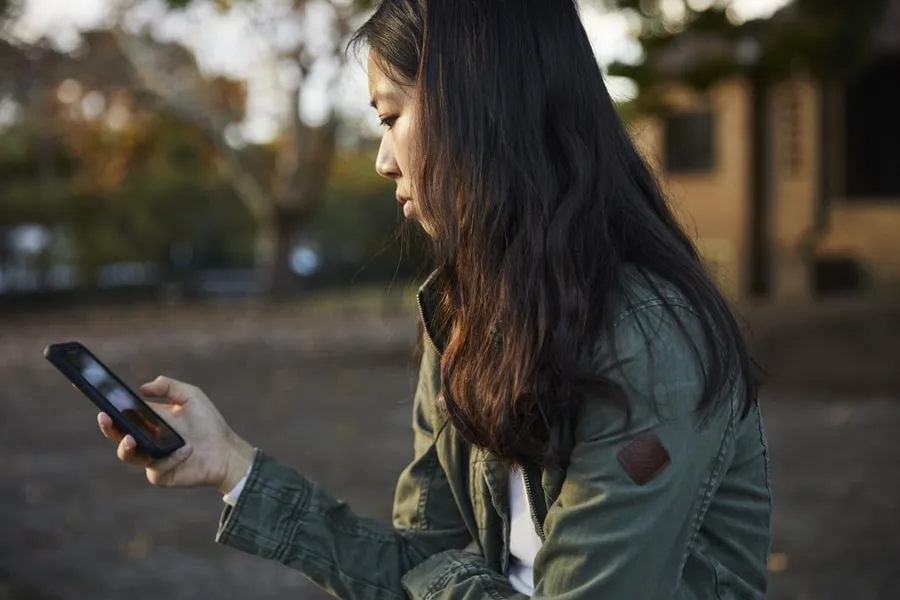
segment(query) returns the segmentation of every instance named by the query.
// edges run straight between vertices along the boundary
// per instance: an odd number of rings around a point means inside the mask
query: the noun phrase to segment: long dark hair
[[[698,314],[704,331],[705,387],[698,409],[713,410],[735,390],[742,390],[748,411],[758,395],[753,364],[733,313],[704,268],[693,244],[677,223],[650,169],[636,150],[607,91],[574,0],[384,0],[350,43],[367,46],[385,72],[403,84],[416,86],[419,96],[420,164],[415,175],[418,212],[428,225],[444,306],[450,320],[441,362],[443,395],[450,421],[468,440],[510,462],[529,465],[546,463],[552,456],[552,431],[566,422],[585,393],[599,390],[612,402],[628,404],[616,386],[592,364],[599,340],[612,339],[613,303],[622,297],[628,267],[674,286]]]

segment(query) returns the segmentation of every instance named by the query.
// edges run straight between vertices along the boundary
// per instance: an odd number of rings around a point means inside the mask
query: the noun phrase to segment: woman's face
[[[368,79],[371,104],[377,113],[382,125],[382,138],[376,162],[376,171],[382,176],[392,180],[397,184],[396,199],[402,204],[404,217],[417,218],[417,207],[412,176],[414,167],[411,163],[413,142],[416,134],[416,110],[417,96],[414,86],[402,86],[394,82],[384,72],[370,51],[368,62]]]

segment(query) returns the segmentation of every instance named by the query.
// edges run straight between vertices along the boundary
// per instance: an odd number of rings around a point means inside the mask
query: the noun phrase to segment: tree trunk
[[[300,241],[308,221],[305,215],[284,211],[275,211],[272,216],[259,222],[259,229],[257,235],[257,265],[261,273],[262,295],[265,300],[273,302],[287,300],[294,296],[299,288],[299,276],[291,269],[291,255],[293,250]]]

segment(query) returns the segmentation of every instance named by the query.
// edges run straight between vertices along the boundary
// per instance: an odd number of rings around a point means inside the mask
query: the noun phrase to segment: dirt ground
[[[95,411],[39,356],[46,342],[81,339],[133,385],[163,373],[195,383],[207,391],[238,432],[320,482],[364,514],[380,518],[389,517],[394,481],[412,452],[409,426],[414,369],[410,356],[415,322],[405,314],[366,319],[348,316],[328,320],[221,310],[213,315],[123,311],[18,318],[0,323],[0,600],[142,600],[161,599],[319,600],[325,597],[296,572],[216,545],[213,540],[222,503],[218,494],[204,490],[159,490],[146,483],[142,473],[117,463],[111,445],[96,432]],[[770,599],[777,600],[887,600],[900,598],[900,580],[895,571],[900,552],[900,481],[898,432],[900,425],[900,360],[893,345],[900,337],[900,307],[882,306],[837,310],[817,317],[770,319],[757,332],[761,357],[777,377],[763,395],[764,411],[772,455],[775,512]]]

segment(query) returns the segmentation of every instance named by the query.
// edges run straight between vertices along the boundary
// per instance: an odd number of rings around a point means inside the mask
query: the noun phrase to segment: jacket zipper
[[[543,527],[543,520],[546,515],[546,504],[541,496],[540,503],[537,496],[535,496],[531,480],[530,469],[523,468],[523,479],[526,490],[531,515],[541,541],[545,541],[545,533]],[[437,354],[441,355],[430,333],[425,317],[425,313],[421,298],[421,293],[416,295],[416,300],[419,313],[423,326],[423,331],[424,337]],[[540,513],[536,510],[538,506],[542,507]]]
[[[543,543],[546,537],[543,526],[543,521],[546,515],[546,503],[543,499],[543,495],[539,498],[534,493],[531,475],[535,472],[528,468],[523,468],[523,477],[529,504],[530,512],[540,538]],[[540,507],[540,512],[537,508]]]

